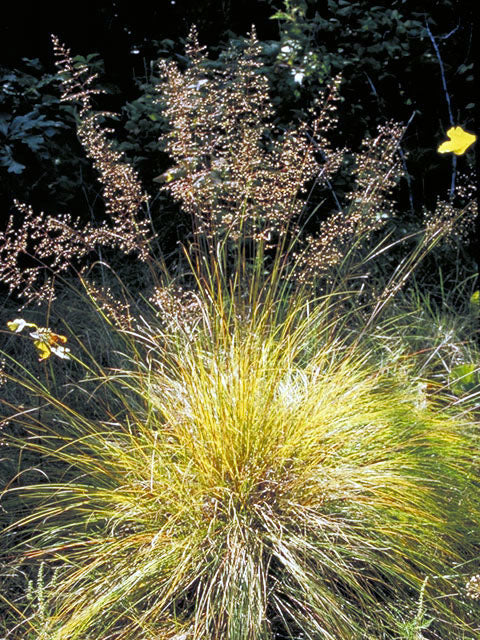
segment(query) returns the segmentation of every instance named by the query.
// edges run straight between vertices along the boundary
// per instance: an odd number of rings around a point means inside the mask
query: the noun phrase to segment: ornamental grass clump
[[[111,336],[112,357],[99,356],[65,323],[61,330],[17,316],[8,323],[12,332],[35,328],[25,336],[43,356],[34,368],[7,355],[4,374],[8,385],[18,384],[20,400],[6,402],[5,443],[20,450],[19,469],[2,493],[7,563],[15,559],[41,568],[36,608],[15,589],[9,600],[16,617],[6,633],[9,640],[288,640],[353,640],[394,638],[399,627],[398,611],[408,611],[421,594],[415,625],[434,640],[474,639],[476,619],[460,597],[479,544],[478,437],[473,419],[429,392],[409,370],[410,360],[400,346],[389,359],[375,335],[382,332],[381,313],[442,230],[436,226],[386,278],[358,278],[361,268],[386,250],[386,243],[357,260],[357,251],[393,214],[388,201],[396,178],[395,149],[403,131],[393,125],[381,131],[357,160],[357,185],[340,209],[320,223],[319,236],[305,236],[299,220],[307,203],[300,197],[307,183],[330,177],[339,157],[325,141],[323,157],[315,154],[331,121],[328,105],[312,131],[304,124],[272,142],[260,130],[262,110],[269,116],[253,35],[244,58],[231,76],[213,72],[213,94],[224,102],[209,104],[207,61],[193,36],[191,72],[183,74],[173,65],[164,67],[166,85],[162,98],[173,121],[168,145],[175,164],[165,186],[192,217],[194,231],[176,278],[151,256],[146,226],[131,219],[129,245],[114,244],[126,252],[136,244],[153,280],[143,302],[138,291],[123,306],[110,288],[99,288],[82,266],[80,276],[105,332]],[[104,185],[112,221],[134,217],[132,207],[145,205],[135,174],[124,170],[100,131],[101,122],[90,118],[90,82],[80,87],[83,142],[99,169]],[[4,249],[14,276],[20,247],[11,233]],[[54,367],[69,366],[70,380],[52,385]],[[68,71],[69,53],[56,42],[64,75]],[[69,100],[80,80],[70,68]],[[29,293],[39,273],[36,269],[27,284]],[[241,100],[252,97],[252,114]],[[23,458],[39,461],[20,469]],[[105,239],[117,237],[107,225]],[[77,228],[68,222],[68,238]],[[84,240],[78,258],[86,258]],[[13,288],[23,282],[7,279]]]
[[[137,354],[130,369],[98,373],[98,383],[111,389],[112,405],[103,405],[104,418],[95,420],[46,395],[33,378],[22,384],[30,394],[44,396],[47,407],[41,423],[26,410],[12,418],[27,436],[11,440],[41,455],[50,470],[47,481],[39,470],[38,481],[9,489],[6,505],[11,510],[18,494],[26,514],[14,525],[22,530],[24,557],[42,559],[56,567],[56,587],[49,594],[50,618],[43,622],[51,640],[166,638],[182,637],[200,639],[361,638],[383,632],[393,622],[392,606],[415,596],[427,576],[432,576],[425,598],[428,614],[438,615],[437,633],[452,639],[467,622],[456,609],[451,569],[473,552],[478,511],[478,490],[472,472],[472,439],[469,426],[443,412],[392,370],[375,368],[373,355],[331,336],[331,299],[320,301],[312,313],[300,298],[290,300],[285,314],[274,304],[260,304],[246,315],[244,303],[230,292],[230,300],[205,301],[204,315],[193,334],[177,340],[150,327],[131,337]],[[31,622],[27,619],[18,637],[23,637]]]

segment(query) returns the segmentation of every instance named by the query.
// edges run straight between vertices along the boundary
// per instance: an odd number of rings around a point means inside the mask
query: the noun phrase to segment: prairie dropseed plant
[[[8,403],[9,446],[40,456],[43,464],[13,478],[3,493],[11,555],[55,566],[55,582],[42,588],[42,633],[51,640],[339,640],[395,637],[398,621],[392,612],[400,602],[404,609],[421,593],[418,613],[408,632],[424,631],[432,640],[474,637],[475,624],[458,601],[452,571],[479,553],[478,428],[469,415],[459,415],[426,392],[419,403],[418,375],[408,375],[408,358],[385,360],[375,345],[372,320],[359,325],[360,288],[340,288],[334,270],[352,262],[354,250],[394,214],[389,199],[398,174],[395,153],[403,128],[389,124],[367,143],[356,163],[356,186],[344,204],[319,223],[319,235],[304,238],[300,220],[309,183],[328,184],[342,156],[326,140],[338,83],[326,94],[312,126],[303,123],[280,134],[270,125],[271,110],[254,33],[240,56],[222,71],[210,63],[192,32],[187,51],[191,64],[182,72],[174,63],[163,65],[164,84],[160,99],[172,127],[166,144],[175,165],[161,179],[193,220],[193,244],[185,247],[184,287],[167,275],[163,280],[150,255],[152,315],[116,303],[108,289],[99,290],[82,276],[87,291],[113,335],[122,338],[121,365],[104,366],[83,348],[84,379],[71,382],[60,397],[21,364],[8,360],[5,376],[23,390],[22,403]],[[82,139],[105,184],[108,210],[131,241],[118,239],[117,247],[147,250],[137,212],[144,200],[133,173],[125,169],[104,139],[100,120],[90,115],[90,81],[82,81],[65,48],[55,44],[69,99],[80,99]],[[391,295],[399,290],[423,250],[421,245],[382,289]],[[35,620],[25,616],[9,633],[11,640],[34,638]],[[334,283],[320,295],[310,282],[320,275]],[[437,229],[425,235],[427,244],[442,233]]]

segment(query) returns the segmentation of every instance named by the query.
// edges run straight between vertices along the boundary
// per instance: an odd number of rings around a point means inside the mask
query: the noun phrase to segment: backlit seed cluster
[[[95,88],[94,84],[99,74],[90,73],[87,65],[80,62],[75,62],[69,49],[64,46],[59,40],[57,36],[53,35],[51,36],[56,64],[62,84],[62,93],[61,100],[67,102],[75,102],[80,104],[83,112],[87,111],[91,109],[91,97],[99,94],[104,93],[101,89]]]
[[[85,287],[87,292],[92,298],[108,319],[119,329],[126,331],[134,329],[135,322],[131,312],[131,307],[128,301],[122,301],[113,293],[109,287],[101,287],[90,281],[85,281]]]
[[[391,198],[392,192],[402,174],[397,156],[398,146],[404,131],[403,127],[393,122],[378,128],[378,135],[372,139],[366,139],[363,143],[363,149],[354,156],[355,164],[352,173],[355,179],[355,185],[352,191],[346,195],[345,209],[333,213],[320,223],[317,233],[307,238],[307,248],[298,256],[301,271],[300,280],[310,281],[340,262],[355,241],[361,237],[364,241],[374,231],[382,227],[394,214],[394,203]]]
[[[476,574],[471,577],[467,583],[466,587],[467,595],[470,599],[479,600],[480,598],[480,574]]]
[[[196,233],[211,239],[225,238],[234,241],[248,238],[274,247],[287,233],[301,237],[298,221],[308,198],[306,187],[325,186],[332,191],[330,179],[342,165],[344,150],[333,149],[328,140],[328,132],[335,127],[340,78],[335,78],[328,89],[319,97],[310,113],[310,120],[280,132],[273,125],[273,111],[267,79],[262,73],[261,49],[253,31],[242,53],[231,51],[220,66],[211,65],[194,29],[190,33],[186,51],[190,63],[184,71],[175,62],[161,62],[160,67],[163,82],[158,85],[160,103],[171,127],[166,139],[166,148],[175,163],[163,176],[164,186],[192,217]],[[362,150],[354,156],[354,187],[341,204],[336,200],[338,208],[320,223],[317,232],[298,242],[296,254],[300,280],[307,282],[339,263],[356,240],[365,239],[393,216],[392,192],[402,174],[397,150],[405,128],[392,122],[379,128],[377,136],[364,141]]]
[[[19,202],[14,202],[19,215],[13,215],[9,218],[5,231],[0,233],[0,280],[9,286],[10,292],[16,291],[28,302],[39,301],[54,298],[54,286],[51,274],[63,274],[73,262],[80,260],[92,251],[94,247],[92,240],[92,228],[89,224],[82,226],[68,215],[53,217],[42,213],[35,213],[31,207]]]
[[[109,224],[93,231],[93,242],[117,248],[127,253],[136,252],[143,261],[147,258],[149,251],[149,228],[145,217],[141,213],[142,207],[147,201],[147,197],[143,190],[137,174],[131,166],[122,161],[122,154],[114,150],[106,135],[113,131],[102,125],[102,119],[111,115],[106,112],[94,112],[90,97],[101,92],[91,86],[97,74],[90,74],[86,65],[74,63],[69,50],[60,43],[56,37],[52,37],[57,68],[63,85],[62,101],[67,102],[80,103],[81,107],[79,115],[78,135],[87,155],[92,161],[99,174],[99,180],[103,186],[106,212]]]
[[[11,292],[16,291],[27,303],[54,298],[54,277],[67,271],[73,263],[79,269],[86,263],[86,257],[101,246],[119,249],[126,253],[136,253],[143,261],[149,256],[149,227],[141,209],[147,200],[135,171],[121,160],[121,154],[114,150],[107,137],[109,130],[101,126],[101,119],[108,114],[92,112],[91,97],[100,91],[92,87],[96,75],[89,75],[86,65],[74,63],[69,51],[53,36],[55,58],[63,86],[62,101],[80,103],[78,132],[80,140],[98,172],[100,181],[104,188],[106,220],[96,225],[82,223],[67,214],[55,217],[41,213],[36,214],[30,206],[16,202],[17,215],[11,216],[4,232],[0,232],[0,280],[7,284]]]
[[[472,231],[475,219],[478,214],[478,207],[477,202],[473,200],[463,207],[457,207],[450,201],[438,200],[436,207],[433,211],[426,211],[424,214],[424,222],[426,233],[432,236],[440,232],[445,235],[443,236],[447,242],[453,242],[457,240],[464,240],[468,238]]]
[[[5,371],[6,362],[4,358],[3,358],[1,359],[0,360],[0,387],[1,387],[6,383],[7,379]]]
[[[186,50],[190,65],[182,72],[175,62],[161,62],[160,69],[164,82],[159,85],[159,101],[171,126],[165,146],[175,163],[164,176],[165,188],[192,217],[196,233],[208,238],[227,237],[234,241],[247,238],[273,244],[288,230],[293,233],[297,231],[295,223],[304,205],[302,198],[306,185],[313,179],[323,182],[337,169],[341,154],[333,151],[323,135],[335,123],[335,111],[340,79],[336,79],[319,104],[316,117],[308,124],[304,122],[281,133],[272,125],[273,107],[269,96],[267,79],[262,72],[261,48],[253,31],[243,51],[230,51],[220,67],[210,65],[203,47],[199,46],[196,31],[192,28]]]
[[[438,199],[435,209],[431,211],[425,210],[423,214],[423,221],[427,234],[432,235],[437,234],[442,231],[447,233],[443,236],[445,242],[449,243],[467,240],[472,234],[478,213],[478,204],[476,198],[476,182],[474,174],[458,174],[454,193],[446,200]]]
[[[179,286],[172,285],[165,287],[156,287],[149,300],[159,311],[158,318],[167,331],[176,331],[179,329],[185,333],[190,335],[198,324],[201,317],[201,305],[197,296],[191,291]]]
[[[111,223],[100,228],[94,233],[93,238],[97,243],[117,248],[126,253],[136,252],[141,260],[146,260],[149,254],[149,227],[146,218],[139,215],[143,206],[147,201],[147,197],[143,190],[136,173],[131,166],[121,161],[121,154],[113,149],[105,134],[110,130],[102,127],[99,121],[102,115],[109,114],[90,113],[83,116],[78,129],[79,138],[99,174],[99,179],[103,186],[106,213]]]

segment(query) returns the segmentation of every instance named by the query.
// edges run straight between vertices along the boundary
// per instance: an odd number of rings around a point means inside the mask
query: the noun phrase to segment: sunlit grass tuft
[[[194,332],[173,335],[145,322],[143,331],[131,332],[132,368],[100,371],[98,375],[99,397],[96,420],[47,394],[32,380],[22,382],[28,392],[42,395],[45,408],[41,421],[19,412],[14,419],[27,435],[16,442],[48,460],[48,476],[24,487],[12,487],[7,499],[31,506],[17,525],[24,533],[23,551],[28,559],[43,559],[57,566],[56,585],[50,593],[46,627],[50,640],[172,638],[181,632],[192,639],[260,640],[304,637],[341,640],[382,633],[392,625],[392,605],[415,598],[427,576],[432,576],[425,599],[426,611],[443,619],[438,628],[458,630],[464,624],[451,597],[453,566],[472,553],[474,523],[478,516],[478,489],[472,476],[472,438],[469,425],[439,411],[395,366],[375,366],[375,354],[334,334],[334,296],[306,305],[301,293],[279,302],[266,286],[253,307],[234,289],[226,292],[219,281],[216,290],[206,285],[202,292],[203,310]]]

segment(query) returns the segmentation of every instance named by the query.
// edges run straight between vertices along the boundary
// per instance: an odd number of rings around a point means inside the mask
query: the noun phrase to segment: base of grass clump
[[[455,596],[454,566],[473,556],[478,508],[477,488],[471,474],[473,441],[469,425],[435,407],[394,365],[382,370],[373,366],[374,354],[331,338],[329,301],[313,311],[292,300],[283,316],[274,305],[259,305],[247,314],[235,306],[207,304],[192,331],[174,334],[151,329],[131,336],[132,369],[100,372],[105,420],[97,421],[45,395],[47,421],[29,420],[28,413],[15,418],[31,434],[17,443],[43,455],[51,464],[38,483],[11,492],[33,507],[22,521],[25,557],[43,559],[57,567],[54,587],[44,589],[42,632],[51,640],[161,639],[276,640],[301,637],[330,640],[396,637],[396,611],[412,606],[421,591],[427,617],[435,618],[424,637],[454,639],[471,628]],[[36,620],[27,613],[19,637],[30,637]]]

